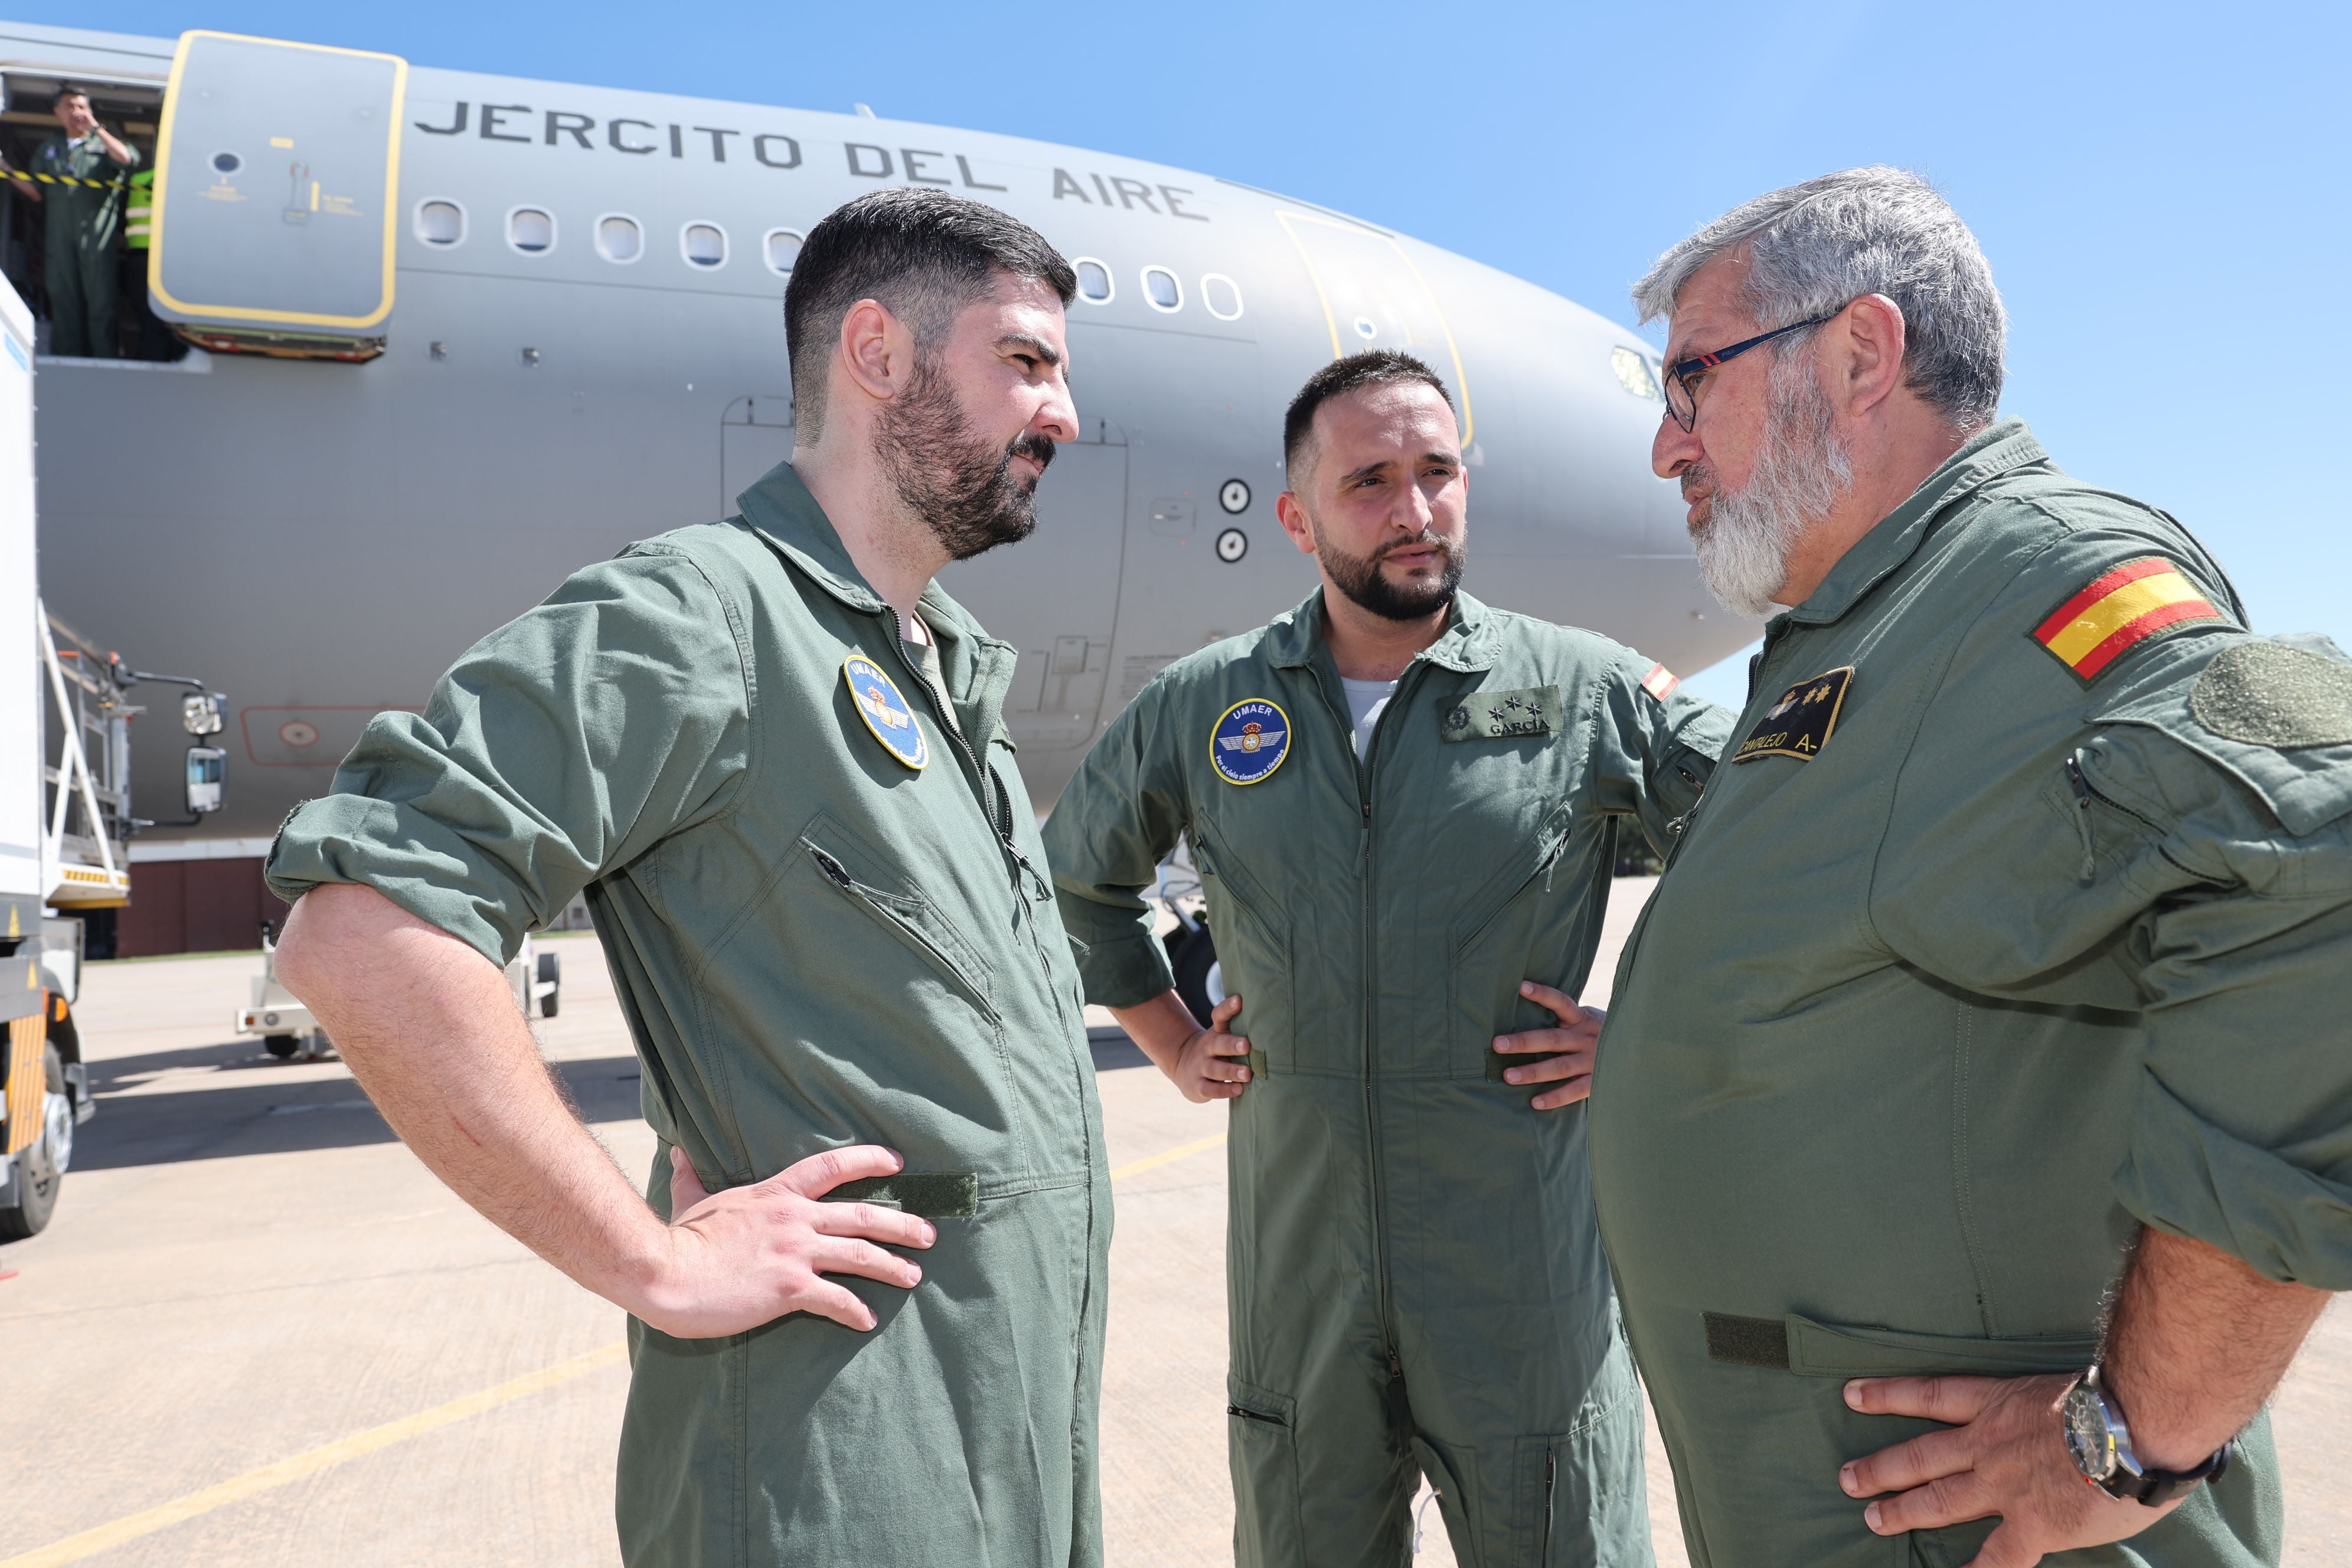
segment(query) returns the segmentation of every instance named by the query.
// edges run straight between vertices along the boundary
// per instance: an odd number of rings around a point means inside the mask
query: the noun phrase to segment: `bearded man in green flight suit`
[[[279,978],[312,1007],[390,1124],[462,1197],[573,1279],[629,1311],[632,1381],[617,1470],[622,1554],[635,1568],[873,1563],[1086,1568],[1101,1561],[1096,1440],[1111,1207],[1078,981],[1001,709],[1017,658],[929,582],[945,563],[1023,538],[1034,524],[1034,487],[1077,424],[1066,378],[1069,263],[1017,220],[942,192],[891,189],[859,198],[812,227],[785,295],[796,412],[793,457],[740,497],[740,515],[637,542],[481,641],[444,679],[425,712],[379,715],[320,798],[289,817],[268,861],[272,888],[296,903],[277,954]],[[584,890],[644,1068],[644,1110],[660,1143],[643,1198],[585,1130],[540,1060],[499,973],[524,937]]]
[[[53,183],[19,183],[19,188],[42,205],[45,210],[44,277],[51,322],[50,354],[111,358],[117,356],[118,256],[124,206],[123,173],[139,165],[140,153],[97,121],[85,89],[70,85],[61,88],[53,108],[61,130],[41,142],[31,158],[35,174],[57,177]]]
[[[1696,797],[1728,731],[1723,711],[1679,692],[1664,668],[1602,637],[1490,608],[1463,592],[1468,478],[1444,383],[1410,355],[1373,350],[1324,366],[1289,406],[1280,522],[1322,578],[1317,593],[1263,629],[1217,643],[1162,671],[1109,728],[1057,803],[1045,839],[1089,991],[1191,1100],[1231,1102],[1229,1438],[1238,1561],[1251,1568],[1363,1568],[1403,1563],[1417,1479],[1429,1478],[1461,1562],[1481,1568],[1650,1563],[1641,1404],[1591,1217],[1582,1102],[1599,1016],[1576,1003],[1595,952],[1621,834],[1663,842]],[[1177,996],[1142,894],[1181,836],[1191,842],[1228,993],[1202,1027]]]
[[[1702,567],[1726,604],[1756,614],[1777,604],[1734,737],[1625,950],[1594,1073],[1591,1158],[1600,1225],[1675,1475],[1691,1559],[1702,1568],[2215,1567],[2277,1563],[2284,1526],[2277,1458],[2263,1404],[2323,1306],[2352,1276],[2352,668],[2325,637],[2259,637],[2213,556],[2163,511],[2066,476],[2017,419],[2000,420],[2004,311],[1974,236],[1924,181],[1880,167],[1837,173],[1752,200],[1669,250],[1635,290],[1643,314],[1670,319],[1668,395],[1654,465],[1681,482]]]

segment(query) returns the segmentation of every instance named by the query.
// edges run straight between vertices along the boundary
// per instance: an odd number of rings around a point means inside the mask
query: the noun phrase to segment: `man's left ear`
[[[1879,405],[1902,384],[1904,358],[1907,345],[1907,329],[1899,307],[1887,296],[1873,293],[1853,301],[1844,310],[1847,356],[1846,393],[1856,413]]]

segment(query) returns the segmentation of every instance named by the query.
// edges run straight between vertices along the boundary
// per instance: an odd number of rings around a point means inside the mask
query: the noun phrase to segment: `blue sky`
[[[393,50],[422,64],[835,110],[865,100],[885,114],[1070,142],[1203,170],[1349,210],[1538,282],[1607,315],[1629,321],[1626,289],[1654,254],[1746,196],[1835,167],[1881,161],[1917,169],[1937,183],[1980,237],[2011,313],[2008,412],[2023,416],[2068,470],[2162,506],[2202,536],[2231,569],[2262,631],[2324,630],[2352,647],[2347,489],[2338,482],[2347,449],[2344,290],[2352,142],[2341,121],[2352,9],[2336,5],[1743,4],[1596,7],[1554,4],[1077,4],[1030,10],[963,5],[626,6],[608,4],[182,5],[121,0],[97,9],[26,9],[25,19],[169,36],[199,26]],[[1741,695],[1735,659],[1696,683],[1727,701]]]

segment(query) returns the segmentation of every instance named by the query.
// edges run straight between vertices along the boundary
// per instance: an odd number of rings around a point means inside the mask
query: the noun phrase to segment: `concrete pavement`
[[[79,1016],[102,1109],[82,1135],[56,1221],[42,1237],[0,1249],[0,1311],[10,1446],[0,1464],[0,1568],[449,1564],[614,1564],[611,1472],[626,1373],[616,1355],[622,1319],[466,1209],[399,1146],[339,1063],[277,1064],[226,1028],[259,959],[252,956],[93,964]],[[1230,1562],[1231,1500],[1224,1458],[1222,1111],[1187,1104],[1122,1040],[1096,1050],[1118,1199],[1102,1448],[1108,1556],[1113,1568]],[[2289,1498],[2288,1564],[2352,1563],[2352,1497],[2332,1463],[2352,1436],[2352,1322],[2331,1311],[2290,1378],[2276,1410]],[[593,937],[551,939],[565,965],[562,1013],[536,1027],[596,1131],[633,1176],[646,1168],[653,1139],[636,1114],[637,1069]],[[1668,1473],[1652,1439],[1652,1503],[1661,1564],[1683,1568]],[[1600,1001],[1642,885],[1622,883],[1592,999]],[[1431,1509],[1421,1563],[1454,1562]]]

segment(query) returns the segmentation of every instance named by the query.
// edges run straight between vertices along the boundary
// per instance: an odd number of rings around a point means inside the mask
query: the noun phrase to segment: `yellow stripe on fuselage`
[[[2078,664],[2108,638],[2143,615],[2168,605],[2204,597],[2178,570],[2160,573],[2123,584],[2081,613],[2045,646],[2070,667]]]

